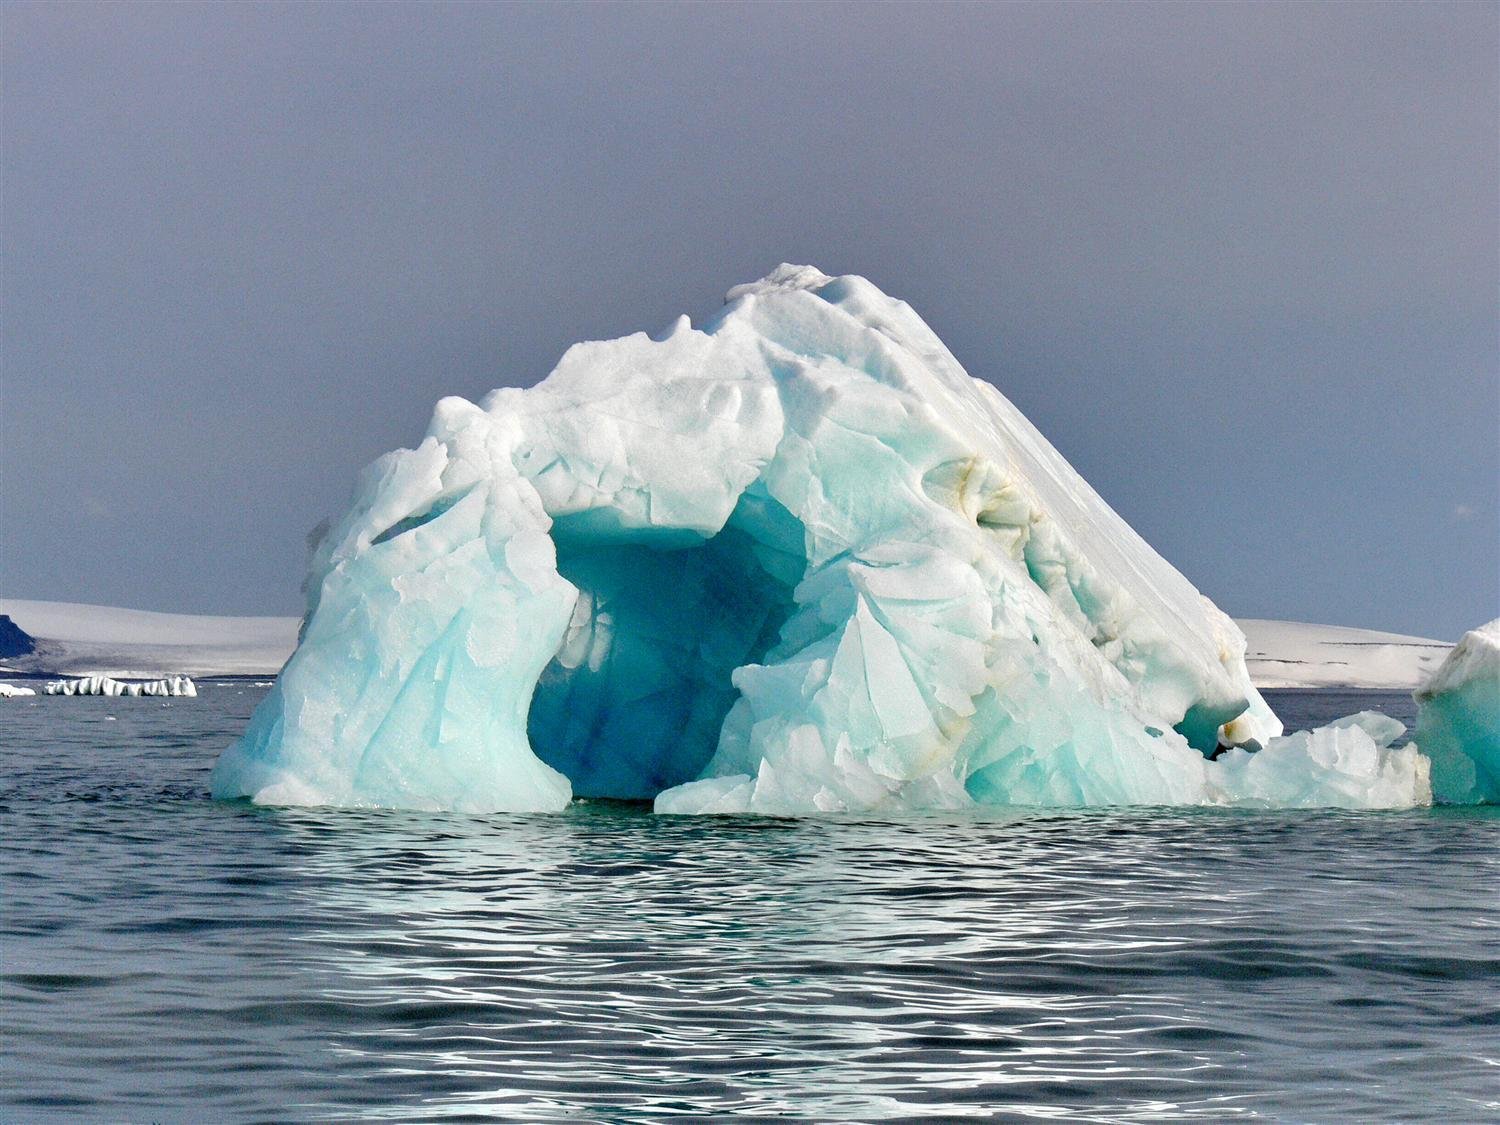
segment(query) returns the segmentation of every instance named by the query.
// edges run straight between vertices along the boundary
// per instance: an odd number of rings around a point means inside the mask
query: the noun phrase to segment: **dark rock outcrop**
[[[33,638],[13,622],[9,615],[0,615],[0,659],[27,655],[35,651],[36,643]]]

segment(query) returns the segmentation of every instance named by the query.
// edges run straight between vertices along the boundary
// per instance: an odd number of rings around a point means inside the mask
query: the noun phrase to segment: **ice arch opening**
[[[737,668],[758,662],[777,641],[781,628],[796,606],[792,592],[806,569],[802,524],[786,509],[755,487],[742,497],[722,530],[708,539],[684,532],[621,532],[597,511],[556,521],[553,531],[559,573],[580,591],[561,645],[538,679],[528,715],[527,737],[536,756],[569,779],[575,796],[650,800],[663,790],[697,778],[716,749],[723,722],[738,694],[731,677]]]

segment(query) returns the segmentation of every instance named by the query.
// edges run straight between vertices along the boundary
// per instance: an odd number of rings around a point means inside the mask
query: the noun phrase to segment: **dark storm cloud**
[[[3,10],[3,593],[193,611],[292,612],[306,528],[342,504],[359,465],[419,436],[434,399],[539,379],[570,341],[656,327],[787,259],[867,276],[917,307],[974,373],[997,383],[1156,546],[1230,612],[1365,624],[1448,636],[1497,612],[1500,398],[1497,358],[1497,8],[1492,5],[401,5],[9,6]]]

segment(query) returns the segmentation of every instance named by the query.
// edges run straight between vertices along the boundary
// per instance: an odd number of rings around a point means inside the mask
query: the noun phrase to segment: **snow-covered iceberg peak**
[[[988,803],[1177,803],[1227,799],[1206,759],[1220,741],[1263,745],[1282,728],[1249,683],[1240,630],[1115,514],[994,387],[970,377],[913,309],[861,278],[784,265],[762,281],[731,290],[725,308],[699,330],[682,317],[664,333],[574,345],[540,385],[495,391],[481,405],[445,398],[420,446],[383,456],[362,475],[353,506],[315,550],[299,647],[241,741],[226,751],[213,774],[213,793],[272,802],[485,810],[559,810],[573,795],[656,798],[658,810],[794,812]]]

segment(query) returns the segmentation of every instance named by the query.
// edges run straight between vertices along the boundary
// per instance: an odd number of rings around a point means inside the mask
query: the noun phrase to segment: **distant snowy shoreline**
[[[116,678],[150,679],[176,674],[198,677],[262,677],[276,675],[295,647],[299,619],[292,617],[246,617],[169,614],[80,604],[0,598],[0,611],[38,641],[34,654],[0,660],[0,674],[25,677],[106,675]],[[1253,681],[1260,688],[1349,688],[1413,690],[1440,665],[1452,645],[1444,641],[1348,627],[1256,619],[1235,619],[1248,638],[1246,663]]]
[[[91,605],[0,598],[0,614],[7,615],[37,642],[34,653],[0,659],[0,675],[75,677],[102,675],[116,679],[151,680],[174,674],[198,678],[229,676],[273,676],[279,671],[296,644],[298,619],[290,617],[246,617],[169,614]]]
[[[1453,646],[1450,642],[1349,627],[1270,620],[1236,618],[1236,623],[1247,636],[1246,666],[1257,688],[1350,688],[1415,690],[1437,669]]]

